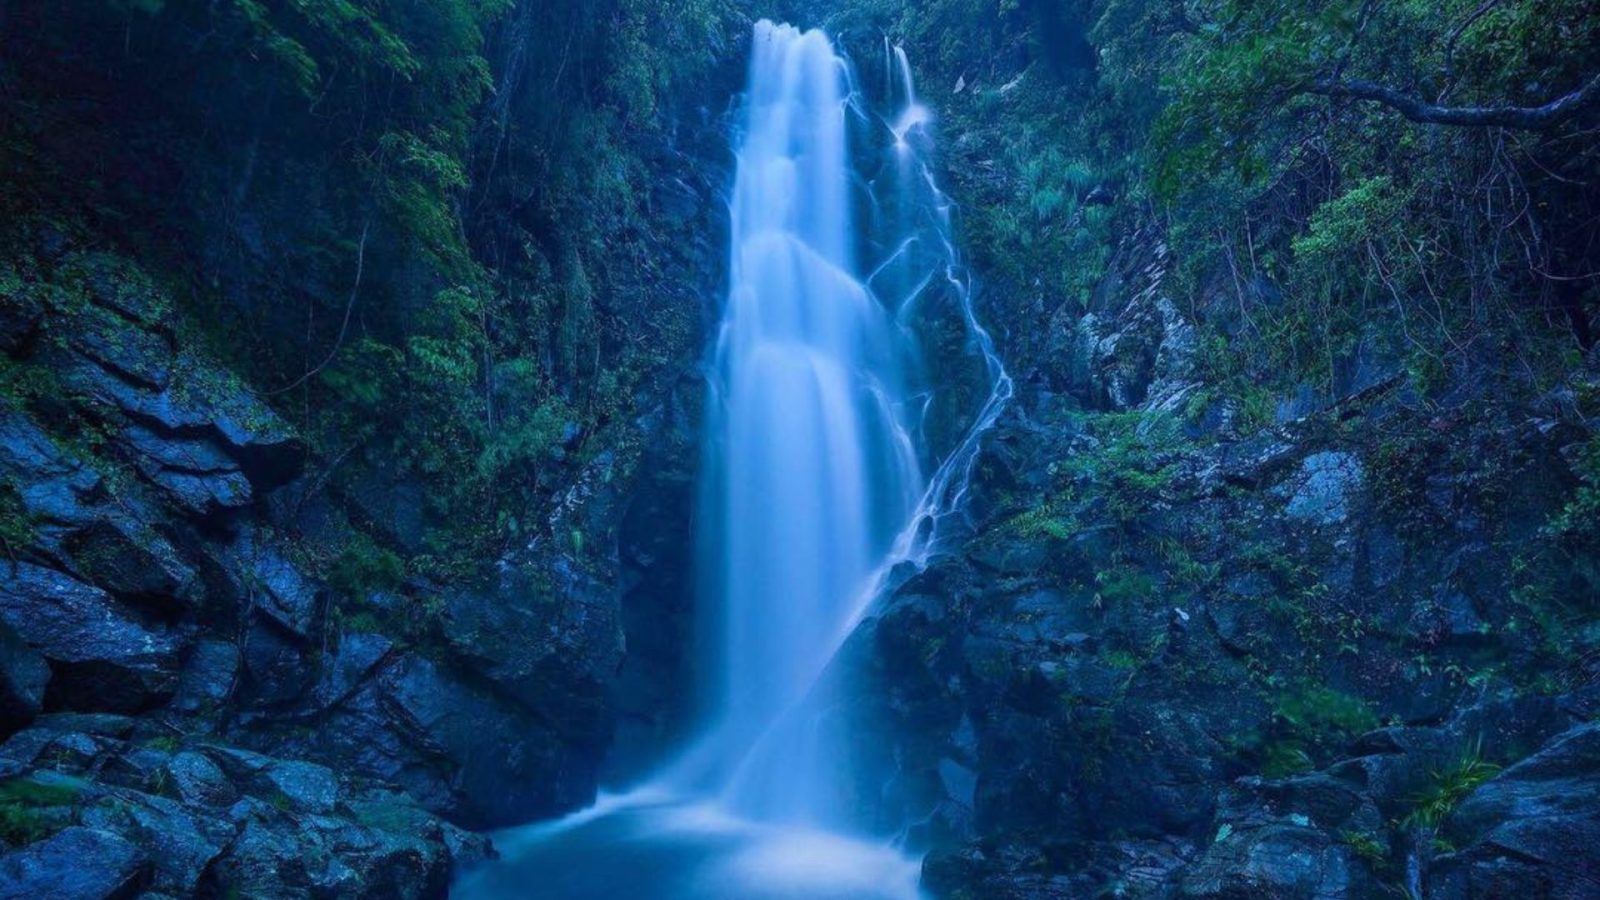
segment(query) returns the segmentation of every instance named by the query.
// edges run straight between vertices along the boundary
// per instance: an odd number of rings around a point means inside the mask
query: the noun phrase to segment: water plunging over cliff
[[[756,27],[731,206],[730,287],[711,357],[701,512],[701,604],[717,653],[706,705],[715,711],[701,739],[648,786],[557,822],[500,836],[504,861],[457,886],[458,897],[917,898],[917,864],[877,838],[855,834],[848,788],[848,739],[828,718],[840,680],[824,677],[831,659],[901,563],[924,564],[949,516],[959,511],[981,437],[1010,398],[1010,381],[977,319],[951,236],[950,203],[938,189],[924,154],[929,113],[916,101],[904,53],[888,54],[895,73],[887,89],[900,105],[891,118],[869,114],[851,82],[849,67],[825,34],[762,21]],[[931,402],[916,336],[931,316],[965,333],[984,395],[965,428],[942,454],[928,450],[923,421]],[[883,150],[882,172],[856,172],[851,160]],[[852,152],[852,128],[864,129],[866,154]],[[937,295],[943,309],[924,313]]]
[[[839,756],[805,717],[789,711],[806,696],[858,614],[873,572],[907,522],[923,486],[908,418],[904,385],[908,338],[858,276],[847,133],[849,111],[846,68],[824,33],[763,24],[756,36],[747,119],[732,200],[731,285],[713,363],[705,501],[707,599],[722,617],[722,669],[715,691],[724,714],[707,743],[731,776],[723,792],[731,807],[766,820],[826,821],[830,805],[829,764]]]

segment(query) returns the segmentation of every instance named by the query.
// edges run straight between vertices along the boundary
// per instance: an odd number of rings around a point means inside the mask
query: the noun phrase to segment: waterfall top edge
[[[811,40],[823,42],[832,53],[832,37],[821,27],[801,28],[789,23],[764,18],[756,22],[754,29],[754,37],[759,40],[794,42]]]

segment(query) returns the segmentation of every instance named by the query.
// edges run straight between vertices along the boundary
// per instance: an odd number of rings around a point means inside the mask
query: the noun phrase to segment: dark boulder
[[[502,563],[494,590],[488,594],[465,593],[450,597],[444,605],[442,628],[452,652],[506,694],[539,713],[571,742],[599,750],[610,737],[611,719],[606,704],[608,684],[621,663],[623,648],[616,589],[588,574],[571,561],[561,557],[545,562]]]
[[[169,782],[179,798],[187,804],[220,807],[226,807],[237,801],[239,794],[233,783],[207,754],[194,751],[183,751],[174,755],[163,767]]]
[[[42,656],[32,650],[7,626],[0,624],[0,739],[31,721],[41,711],[45,692],[50,676],[48,665]]]
[[[27,415],[9,410],[0,412],[0,478],[14,487],[34,527],[33,541],[42,552],[59,559],[81,577],[113,593],[134,598],[157,608],[176,610],[191,607],[199,596],[197,573],[154,527],[161,515],[137,495],[113,495],[104,477],[77,455],[63,447]]]
[[[47,700],[50,705],[70,709],[126,711],[143,709],[172,696],[178,667],[177,642],[164,628],[145,624],[102,591],[49,568],[23,563],[11,565],[7,578],[0,582],[0,620],[11,627],[26,643],[48,660],[54,673]]]
[[[409,798],[367,780],[336,777],[331,770],[308,762],[270,757],[216,742],[169,751],[150,739],[148,720],[115,716],[49,715],[0,747],[0,773],[9,779],[7,798],[22,798],[25,819],[61,833],[0,856],[0,897],[240,896],[245,897],[443,897],[454,869],[485,859],[491,853],[486,839],[462,832],[417,807]]]
[[[1472,792],[1446,819],[1438,835],[1458,850],[1437,860],[1426,881],[1431,895],[1447,897],[1544,897],[1571,900],[1600,896],[1600,864],[1595,857],[1600,844],[1600,723],[1590,722],[1560,735],[1538,752],[1504,771]]]
[[[570,743],[553,723],[482,681],[454,668],[414,654],[388,650],[386,645],[346,641],[337,656],[351,655],[348,664],[337,660],[323,666],[319,681],[307,694],[315,702],[328,701],[305,721],[264,716],[247,724],[251,742],[277,755],[315,759],[343,773],[378,779],[402,788],[422,806],[470,827],[497,827],[573,809],[593,798],[601,758],[594,745]]]
[[[220,710],[235,690],[240,666],[240,652],[232,642],[214,639],[202,639],[194,645],[180,675],[177,690],[170,709],[187,714],[204,714]]]
[[[134,897],[150,878],[151,866],[143,851],[126,839],[114,833],[86,827],[69,827],[45,840],[0,858],[0,897],[4,900],[112,900]]]
[[[204,518],[249,505],[253,498],[251,483],[243,474],[238,463],[208,440],[178,437],[164,437],[149,429],[136,425],[130,425],[118,433],[118,440],[134,451],[135,464],[142,475],[158,488],[177,506],[193,516]]]

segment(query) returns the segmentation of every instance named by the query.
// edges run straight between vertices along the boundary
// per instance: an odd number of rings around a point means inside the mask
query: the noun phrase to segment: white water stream
[[[931,113],[917,101],[904,52],[885,46],[892,116],[872,116],[852,81],[850,67],[826,34],[763,21],[756,26],[731,205],[730,285],[711,360],[702,501],[702,606],[718,639],[708,706],[717,711],[700,740],[647,786],[562,820],[498,836],[504,861],[468,877],[454,892],[461,898],[916,898],[919,865],[881,837],[854,833],[844,790],[849,747],[821,719],[824,669],[902,564],[925,565],[951,516],[959,514],[981,440],[1011,397],[1012,384],[977,317],[952,237],[951,203],[938,188],[927,159]],[[938,461],[925,445],[923,419],[932,399],[921,372],[917,327],[923,304],[949,302],[989,388],[963,435]],[[863,147],[885,147],[876,178],[853,168],[852,128],[866,128]],[[856,233],[863,218],[872,234]]]

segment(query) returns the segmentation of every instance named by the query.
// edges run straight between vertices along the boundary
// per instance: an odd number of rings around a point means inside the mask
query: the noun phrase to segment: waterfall
[[[700,601],[714,652],[706,706],[714,711],[701,739],[648,785],[563,820],[501,836],[503,861],[456,886],[457,897],[519,897],[533,884],[552,897],[916,898],[918,865],[879,838],[859,833],[848,790],[850,740],[828,715],[848,686],[827,672],[842,643],[899,576],[925,566],[960,518],[982,439],[1012,396],[1012,384],[973,308],[973,295],[953,239],[952,204],[939,188],[930,162],[932,113],[918,101],[905,52],[885,42],[885,92],[894,111],[874,114],[853,82],[851,67],[824,33],[761,21],[755,29],[730,212],[729,287],[708,363],[708,406],[700,508]],[[930,449],[928,413],[935,400],[921,335],[941,327],[964,334],[970,352],[944,366],[967,365],[970,391],[982,398],[941,450]]]
[[[825,768],[837,755],[806,722],[784,715],[804,698],[835,651],[840,633],[854,618],[875,569],[907,522],[924,485],[906,411],[906,334],[857,274],[847,130],[850,108],[846,66],[824,33],[762,22],[756,28],[746,120],[731,203],[730,289],[712,363],[706,502],[708,606],[721,612],[723,657],[719,693],[724,716],[712,740],[737,759],[725,796],[732,808],[766,819],[816,821],[826,818],[829,793]]]

